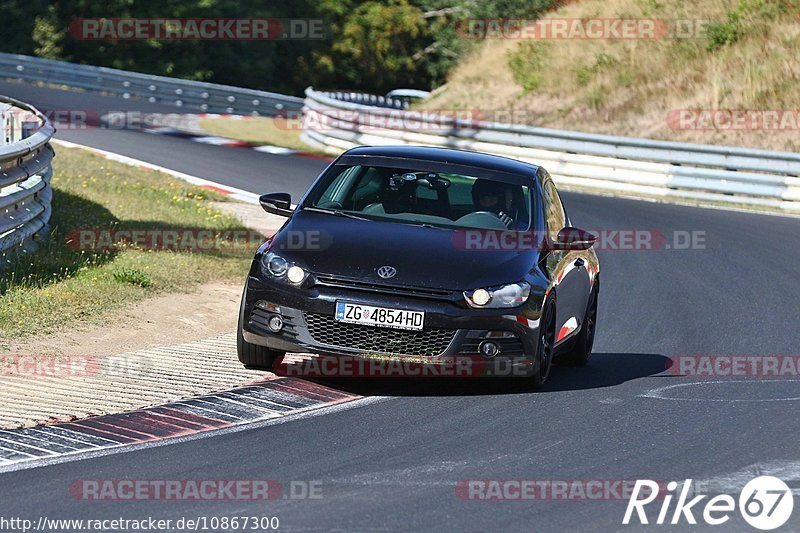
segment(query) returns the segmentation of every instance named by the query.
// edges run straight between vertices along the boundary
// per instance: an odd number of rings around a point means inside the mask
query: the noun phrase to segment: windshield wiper
[[[432,223],[422,222],[404,221],[400,220],[396,221],[402,224],[416,227],[420,227],[433,229],[448,230],[448,228],[431,224]]]
[[[330,214],[336,216],[349,218],[359,220],[371,220],[368,218],[364,217],[354,214],[337,210],[326,209],[310,206],[303,208],[310,211]]]

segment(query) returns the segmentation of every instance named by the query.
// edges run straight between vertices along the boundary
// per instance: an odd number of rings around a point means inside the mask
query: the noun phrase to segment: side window
[[[548,234],[551,241],[556,239],[559,231],[566,225],[566,219],[564,209],[553,182],[548,180],[544,186],[544,200],[545,216],[548,228]]]

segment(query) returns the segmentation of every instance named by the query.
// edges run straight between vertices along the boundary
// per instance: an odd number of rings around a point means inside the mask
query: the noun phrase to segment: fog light
[[[499,346],[495,343],[491,341],[482,341],[479,346],[479,351],[482,356],[486,358],[492,358],[496,356],[500,351]]]
[[[287,277],[288,281],[294,284],[300,284],[305,279],[306,273],[301,267],[293,266],[288,269],[287,273]]]
[[[268,321],[268,326],[270,330],[276,333],[280,331],[283,327],[283,321],[281,316],[276,315],[271,317]]]

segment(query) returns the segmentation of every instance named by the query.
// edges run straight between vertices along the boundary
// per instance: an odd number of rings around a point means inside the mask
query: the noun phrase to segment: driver
[[[512,213],[513,196],[509,187],[502,183],[486,179],[477,179],[473,185],[472,190],[473,202],[477,210],[490,212],[498,216],[507,228],[511,229],[514,225],[514,220],[509,213]]]

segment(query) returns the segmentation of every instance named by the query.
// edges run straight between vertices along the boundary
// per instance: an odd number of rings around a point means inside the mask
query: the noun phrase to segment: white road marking
[[[272,154],[283,155],[289,155],[297,153],[297,150],[282,147],[267,145],[262,145],[253,148],[253,150]]]
[[[749,380],[726,380],[704,381],[685,383],[670,385],[649,390],[644,393],[639,395],[639,397],[664,400],[681,401],[712,402],[740,402],[744,403],[757,402],[796,401],[800,400],[800,396],[780,398],[744,399],[710,398],[683,398],[666,396],[665,392],[669,390],[685,387],[701,386],[715,384],[725,384],[738,383],[757,384],[794,383],[800,383],[800,380],[794,379],[751,379]]]
[[[195,137],[191,138],[192,141],[201,143],[221,146],[228,145],[238,142],[232,139],[222,137],[212,136],[206,136],[204,137]]]
[[[700,492],[708,494],[738,494],[747,482],[758,476],[774,476],[787,483],[791,487],[793,495],[800,495],[800,461],[792,460],[778,460],[762,463],[757,463],[731,473],[704,479],[696,479],[692,481],[695,486],[695,492]]]

